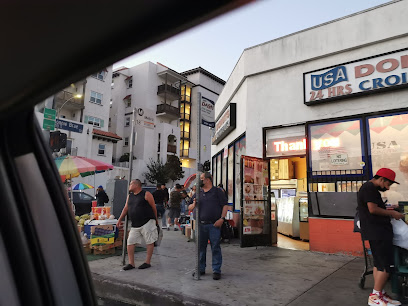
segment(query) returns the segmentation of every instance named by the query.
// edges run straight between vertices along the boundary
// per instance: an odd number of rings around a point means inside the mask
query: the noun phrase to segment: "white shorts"
[[[155,219],[150,219],[148,222],[141,227],[136,228],[132,227],[129,233],[127,244],[128,245],[142,244],[142,238],[143,238],[146,244],[151,244],[158,240],[158,233]]]

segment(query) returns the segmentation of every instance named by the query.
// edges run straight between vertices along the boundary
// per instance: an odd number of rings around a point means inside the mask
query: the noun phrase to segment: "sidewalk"
[[[368,296],[372,289],[373,283],[372,275],[366,278],[366,289],[362,290],[357,286],[364,266],[364,259],[347,256],[282,249],[276,247],[240,248],[238,240],[222,245],[223,258],[222,279],[218,281],[212,280],[210,245],[208,249],[206,275],[196,282],[191,275],[195,266],[195,243],[188,241],[180,232],[164,231],[164,237],[161,246],[155,249],[151,268],[144,270],[121,271],[121,256],[92,261],[89,265],[93,275],[96,295],[137,305],[303,305],[367,305]],[[145,252],[140,252],[135,255],[136,267],[144,262]]]

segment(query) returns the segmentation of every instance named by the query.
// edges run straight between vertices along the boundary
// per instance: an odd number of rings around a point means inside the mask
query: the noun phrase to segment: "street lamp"
[[[74,95],[63,103],[61,107],[57,110],[57,118],[59,119],[60,112],[62,108],[63,108],[66,103],[72,99],[78,99],[82,97],[82,94],[77,94],[75,95]]]

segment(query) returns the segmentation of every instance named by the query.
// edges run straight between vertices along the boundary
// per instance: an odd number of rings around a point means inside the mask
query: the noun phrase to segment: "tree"
[[[172,155],[167,157],[169,158],[168,159],[165,165],[165,169],[169,179],[173,181],[173,182],[183,178],[184,176],[184,172],[182,169],[182,165],[178,157],[179,156]]]
[[[169,177],[166,169],[166,165],[165,165],[160,161],[162,160],[153,160],[152,157],[147,165],[148,171],[143,173],[143,175],[149,182],[153,184],[162,183],[166,184],[169,180]]]
[[[119,162],[129,162],[129,159],[130,153],[125,153],[120,157]],[[135,158],[137,157],[133,156],[133,160],[137,159]]]

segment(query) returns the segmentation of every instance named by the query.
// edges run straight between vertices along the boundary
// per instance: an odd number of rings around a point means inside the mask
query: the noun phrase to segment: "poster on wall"
[[[269,217],[270,209],[268,198],[268,184],[269,180],[268,171],[268,162],[261,159],[246,156],[242,156],[242,167],[243,187],[242,192],[243,196],[241,213],[242,217],[243,231],[242,235],[253,235],[270,234],[270,222],[271,218]]]

